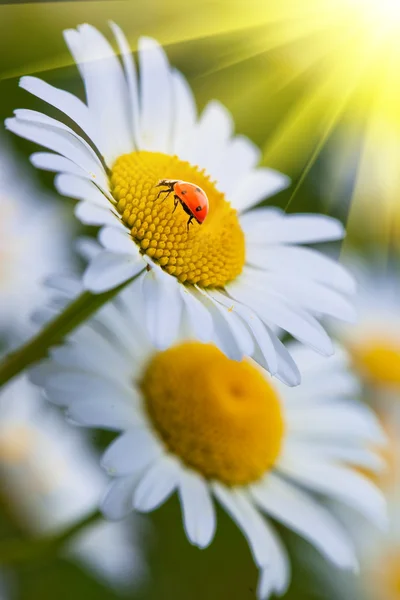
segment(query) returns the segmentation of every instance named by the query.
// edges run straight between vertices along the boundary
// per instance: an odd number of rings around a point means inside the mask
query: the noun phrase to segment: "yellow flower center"
[[[180,281],[205,287],[222,287],[241,273],[245,259],[245,239],[236,212],[226,200],[223,194],[218,191],[205,173],[176,157],[160,153],[141,151],[124,155],[118,158],[113,167],[111,175],[111,190],[123,222],[129,228],[132,238],[139,246],[142,252],[147,254],[170,274],[176,276]],[[179,203],[174,211],[173,193],[166,198],[164,194],[157,198],[161,188],[155,186],[163,179],[186,181],[200,187],[206,193],[209,203],[209,212],[203,224],[193,223],[187,228],[188,216]]]
[[[0,433],[0,464],[17,464],[25,462],[29,457],[35,444],[36,438],[35,433],[29,428],[23,425],[16,425],[8,427],[5,431]]]
[[[229,485],[240,485],[249,483],[258,479],[273,466],[280,451],[284,432],[284,426],[280,400],[275,390],[255,365],[247,361],[237,362],[229,359],[213,345],[196,342],[185,342],[154,355],[148,364],[140,384],[151,421],[167,447],[187,465],[195,469],[207,478],[221,481]]]
[[[394,341],[375,338],[376,339],[366,340],[358,344],[353,346],[352,351],[353,358],[355,365],[372,383],[380,385],[400,386],[400,339],[398,345]]]

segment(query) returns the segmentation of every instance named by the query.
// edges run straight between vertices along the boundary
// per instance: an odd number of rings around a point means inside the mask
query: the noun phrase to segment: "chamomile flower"
[[[376,407],[376,411],[385,430],[388,442],[384,450],[385,462],[385,467],[382,472],[374,473],[367,473],[381,489],[387,501],[389,525],[384,531],[379,531],[368,525],[354,514],[350,517],[336,506],[334,510],[350,532],[355,541],[360,563],[360,577],[355,580],[342,578],[337,579],[338,598],[355,598],[365,600],[398,600],[400,589],[400,506],[399,502],[400,498],[399,480],[400,472],[400,414],[397,397],[394,401],[393,395],[382,393],[380,388],[373,396]]]
[[[358,316],[356,324],[336,326],[335,332],[351,353],[355,367],[366,382],[382,390],[399,392],[400,386],[400,281],[396,267],[392,264],[386,265],[378,264],[378,261],[368,264],[352,256],[347,259],[348,266],[354,273],[359,285],[359,292],[356,298],[356,308]]]
[[[284,523],[312,543],[333,563],[342,568],[355,568],[356,562],[350,537],[314,494],[339,501],[380,526],[385,522],[383,497],[373,484],[354,469],[353,465],[378,469],[382,463],[370,447],[381,444],[384,437],[376,419],[368,409],[351,398],[357,391],[357,384],[346,368],[346,354],[338,348],[334,357],[328,360],[299,345],[292,346],[292,352],[300,367],[304,366],[302,387],[290,388],[272,379],[266,371],[251,359],[235,361],[227,357],[214,343],[203,343],[188,337],[186,327],[174,345],[161,350],[152,343],[142,318],[143,300],[132,283],[68,339],[63,347],[52,350],[49,359],[34,369],[33,377],[36,383],[43,386],[49,400],[66,408],[69,419],[87,427],[99,427],[122,432],[104,453],[102,464],[113,480],[102,502],[102,511],[110,519],[121,520],[133,510],[148,512],[163,504],[170,495],[177,492],[181,503],[183,523],[189,542],[203,549],[212,542],[217,527],[215,502],[219,503],[233,519],[246,537],[255,561],[262,572],[259,588],[259,598],[286,591],[290,578],[289,561],[285,550],[268,517]],[[61,295],[68,296],[67,285]]]
[[[9,506],[10,513],[22,529],[32,536],[55,534],[72,525],[96,509],[107,479],[99,466],[97,455],[87,439],[84,431],[70,427],[59,413],[40,397],[38,389],[24,377],[20,377],[2,389],[0,397],[0,492],[3,505]],[[146,572],[146,564],[139,542],[139,536],[144,539],[142,523],[136,518],[131,521],[130,526],[102,521],[91,524],[73,537],[65,550],[67,555],[85,566],[97,579],[118,590],[129,588],[143,583]]]
[[[268,168],[257,166],[261,153],[246,137],[235,135],[231,115],[220,103],[211,101],[199,117],[191,91],[184,77],[170,66],[163,50],[153,39],[139,39],[138,66],[133,59],[127,42],[119,26],[111,25],[119,53],[118,57],[107,40],[92,26],[86,24],[65,32],[65,38],[84,82],[87,103],[34,77],[22,77],[20,86],[58,109],[75,123],[75,129],[45,114],[30,110],[19,110],[6,123],[8,129],[53,151],[33,154],[32,161],[37,167],[57,172],[56,187],[60,193],[79,200],[75,215],[85,223],[101,226],[99,238],[104,250],[89,264],[84,280],[87,290],[100,292],[114,287],[146,269],[139,288],[146,300],[144,318],[153,342],[160,348],[166,348],[175,338],[182,320],[189,320],[201,340],[208,341],[215,328],[233,359],[253,354],[263,366],[291,385],[299,383],[299,371],[274,331],[278,326],[325,356],[333,352],[331,341],[315,316],[326,314],[346,320],[353,318],[353,310],[346,297],[353,292],[353,281],[341,266],[319,253],[301,245],[340,239],[344,234],[342,224],[323,215],[287,214],[275,208],[255,208],[260,202],[288,186],[289,178]],[[190,198],[183,196],[175,184],[183,181],[189,183]],[[200,207],[195,206],[196,193],[201,195]],[[201,219],[195,218],[199,207],[202,211]],[[207,217],[202,206],[208,204]]]
[[[0,137],[0,300],[1,304],[0,319],[0,336],[6,336],[12,344],[17,338],[26,337],[32,330],[29,317],[33,309],[44,301],[46,296],[42,283],[44,278],[52,273],[70,269],[72,264],[71,255],[69,251],[72,226],[61,210],[49,204],[55,199],[49,194],[43,191],[34,179],[35,172],[31,173],[26,167],[17,160],[6,140]]]

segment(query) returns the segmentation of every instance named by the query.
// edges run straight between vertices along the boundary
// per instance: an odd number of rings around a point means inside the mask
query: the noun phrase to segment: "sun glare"
[[[374,18],[380,19],[390,26],[392,26],[396,20],[400,20],[400,4],[399,0],[350,0],[357,4],[360,11],[368,13]]]
[[[264,159],[269,165],[291,174],[295,181],[291,202],[327,142],[334,140],[331,172],[327,178],[328,190],[323,193],[329,205],[343,197],[349,204],[348,238],[368,229],[386,243],[400,237],[399,179],[400,167],[400,114],[400,0],[302,0],[263,1],[253,0],[252,9],[259,12],[261,25],[246,57],[264,53],[272,58],[264,78],[254,77],[254,87],[248,91],[248,97],[266,97],[265,114],[276,112],[277,104],[285,107],[275,120],[264,149]],[[346,193],[338,189],[338,181],[343,179],[348,183],[350,170],[354,178]],[[334,170],[340,162],[342,173]]]

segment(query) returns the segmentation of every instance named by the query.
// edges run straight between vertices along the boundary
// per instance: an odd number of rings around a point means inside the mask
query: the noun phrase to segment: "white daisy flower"
[[[371,477],[383,492],[387,501],[389,522],[389,527],[384,531],[378,531],[371,527],[355,515],[350,517],[336,506],[334,509],[355,540],[360,562],[360,577],[355,581],[341,578],[337,581],[340,598],[348,597],[366,600],[397,600],[399,596],[400,573],[399,569],[400,561],[400,489],[399,485],[400,469],[400,413],[398,403],[393,401],[389,402],[386,394],[377,394],[374,398],[377,402],[377,411],[386,433],[389,442],[385,448],[386,467],[382,473],[369,473]]]
[[[44,191],[33,178],[34,174],[15,158],[11,148],[3,137],[0,137],[0,300],[1,304],[0,319],[0,335],[5,335],[12,341],[30,334],[32,330],[29,320],[30,314],[34,308],[44,302],[46,295],[42,285],[44,278],[52,273],[71,268],[72,262],[70,253],[72,225],[58,207],[50,206],[55,198]]]
[[[352,356],[354,365],[366,382],[382,390],[399,392],[400,386],[400,279],[398,275],[398,269],[393,265],[375,262],[367,264],[354,256],[349,256],[347,260],[348,267],[354,272],[360,288],[356,298],[356,308],[358,315],[357,324],[336,325],[334,332],[348,349]]]
[[[96,509],[107,479],[99,467],[98,457],[89,444],[82,430],[71,428],[60,415],[39,396],[38,389],[22,377],[3,388],[0,397],[0,488],[3,502],[9,505],[11,512],[20,525],[32,535],[37,536],[56,534],[88,515]],[[146,572],[146,564],[139,543],[139,536],[142,525],[136,517],[129,525],[101,521],[89,525],[71,539],[66,549],[68,556],[82,563],[99,579],[115,589],[122,589],[143,583]]]
[[[34,77],[23,77],[20,86],[60,110],[76,124],[75,130],[58,120],[33,110],[19,110],[6,123],[8,129],[53,151],[33,154],[32,161],[37,167],[57,172],[56,187],[60,193],[79,200],[75,214],[84,223],[101,226],[99,238],[104,250],[90,264],[84,278],[86,288],[97,293],[113,288],[147,268],[138,285],[146,300],[144,317],[154,344],[165,349],[176,337],[181,319],[188,318],[203,340],[210,340],[212,327],[224,339],[233,358],[252,354],[271,372],[292,385],[299,382],[299,371],[273,331],[278,326],[325,356],[333,352],[332,343],[314,315],[328,314],[341,319],[353,319],[353,310],[345,296],[354,292],[353,280],[340,265],[319,253],[301,245],[340,239],[344,233],[341,223],[327,216],[303,214],[287,214],[275,208],[254,208],[263,200],[285,188],[290,183],[286,176],[265,167],[257,167],[261,152],[246,137],[234,135],[231,115],[220,103],[210,102],[199,118],[191,91],[184,77],[170,66],[163,50],[153,39],[139,39],[138,65],[133,61],[128,43],[119,27],[111,23],[121,61],[108,42],[93,26],[85,24],[65,32],[65,38],[84,82],[87,103]]]
[[[304,537],[340,568],[355,568],[356,561],[351,540],[314,494],[332,498],[357,511],[375,524],[384,525],[384,498],[370,481],[354,470],[353,465],[379,470],[381,461],[369,446],[382,443],[384,437],[377,421],[369,409],[351,399],[357,392],[357,384],[346,368],[346,354],[338,348],[334,358],[327,360],[298,345],[292,347],[293,355],[303,369],[303,385],[299,388],[290,388],[272,379],[269,374],[252,360],[232,361],[216,345],[189,340],[183,331],[176,344],[162,351],[153,345],[141,316],[143,298],[136,294],[136,284],[131,284],[69,338],[68,344],[51,351],[50,358],[33,370],[34,382],[43,386],[50,401],[67,408],[68,419],[88,427],[100,427],[123,432],[105,452],[101,464],[114,479],[102,502],[102,510],[108,518],[117,520],[126,517],[133,510],[151,512],[176,491],[181,503],[183,523],[189,542],[201,548],[209,546],[217,528],[214,499],[227,511],[246,537],[256,563],[262,572],[259,588],[259,598],[284,593],[290,580],[288,557],[267,516],[283,523]]]

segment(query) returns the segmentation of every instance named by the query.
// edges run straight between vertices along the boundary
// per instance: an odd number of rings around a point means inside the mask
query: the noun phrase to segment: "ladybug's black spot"
[[[181,190],[181,194],[184,195],[187,193],[186,190]]]
[[[195,210],[197,211],[201,211],[202,210],[202,206],[197,206]]]
[[[197,192],[201,193],[203,191],[198,187],[196,187]]]

